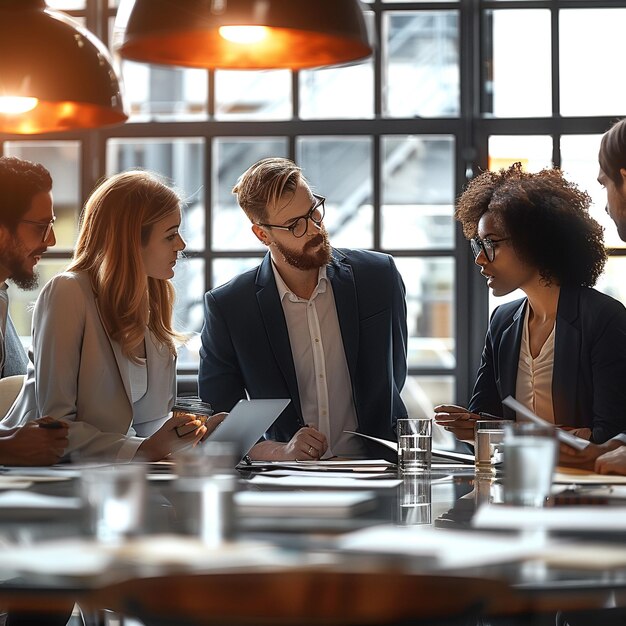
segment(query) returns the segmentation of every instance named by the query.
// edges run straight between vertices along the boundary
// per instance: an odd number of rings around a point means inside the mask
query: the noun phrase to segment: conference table
[[[106,609],[153,624],[345,624],[435,623],[434,619],[552,613],[626,605],[626,526],[595,531],[588,528],[549,530],[542,528],[475,529],[476,510],[502,510],[503,485],[500,474],[476,476],[473,467],[435,463],[430,473],[402,477],[395,469],[379,467],[377,477],[363,469],[306,471],[269,467],[238,470],[237,503],[229,526],[233,535],[221,543],[208,544],[192,534],[189,513],[181,501],[190,501],[172,463],[146,464],[149,484],[147,509],[141,536],[110,546],[94,541],[79,501],[81,469],[66,466],[47,470],[7,469],[0,477],[27,481],[11,492],[71,502],[71,507],[20,507],[0,498],[0,606],[13,611],[62,611],[75,602],[88,611]],[[553,508],[575,519],[584,504],[608,515],[620,511],[620,500],[586,495],[586,490],[572,487],[554,496]]]

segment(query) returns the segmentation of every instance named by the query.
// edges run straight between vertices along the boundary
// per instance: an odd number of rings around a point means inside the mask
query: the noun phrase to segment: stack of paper
[[[356,491],[352,492],[338,491],[307,491],[303,492],[281,491],[243,491],[235,494],[235,502],[241,515],[245,515],[265,517],[294,517],[303,516],[308,518],[347,517],[351,516],[373,507],[376,500],[375,494],[370,491]]]
[[[479,509],[472,520],[472,526],[479,528],[491,528],[525,530],[538,528],[552,530],[598,531],[626,531],[626,507],[620,506],[567,506],[547,508],[521,507],[496,504],[486,504]]]
[[[536,535],[520,538],[513,541],[508,537],[501,534],[434,529],[430,527],[398,527],[385,525],[370,528],[345,535],[338,543],[339,549],[351,551],[416,556],[434,559],[437,564],[446,567],[477,567],[497,563],[524,560],[540,554],[546,547],[545,539]]]

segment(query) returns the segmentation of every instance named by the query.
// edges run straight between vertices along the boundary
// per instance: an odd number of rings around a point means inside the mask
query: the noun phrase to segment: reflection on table
[[[338,467],[316,471],[272,466],[239,472],[232,519],[233,539],[220,544],[201,542],[197,506],[189,508],[189,490],[175,477],[173,464],[147,464],[148,488],[145,521],[141,536],[115,543],[95,541],[80,496],[81,468],[70,466],[46,469],[6,470],[0,477],[0,604],[10,609],[48,611],[75,601],[87,608],[106,608],[153,623],[182,623],[365,624],[459,616],[498,615],[598,608],[620,601],[626,589],[625,529],[608,527],[602,532],[585,527],[541,529],[541,519],[529,522],[532,527],[521,531],[509,520],[507,530],[473,528],[477,510],[503,512],[503,487],[498,473],[476,476],[472,466],[434,465],[431,472],[402,477],[383,463],[378,467]],[[596,510],[620,514],[619,501],[606,497]],[[575,520],[584,507],[569,504],[564,517]],[[565,490],[573,486],[555,485],[555,500]],[[519,510],[518,519],[530,519],[531,512]]]

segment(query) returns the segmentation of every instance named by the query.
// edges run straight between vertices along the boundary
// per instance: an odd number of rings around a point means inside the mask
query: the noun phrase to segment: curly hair
[[[29,209],[34,196],[41,192],[49,192],[52,188],[52,181],[49,171],[42,165],[15,157],[3,156],[0,159],[0,223],[12,230],[16,227],[22,217]]]
[[[477,235],[478,222],[483,214],[490,212],[503,227],[517,254],[523,261],[536,268],[546,284],[556,283],[565,286],[593,286],[602,272],[607,258],[603,237],[603,228],[589,214],[590,196],[565,179],[559,169],[545,169],[537,173],[524,172],[520,162],[497,172],[485,172],[473,179],[458,200],[455,216],[462,226],[465,237],[471,239]]]

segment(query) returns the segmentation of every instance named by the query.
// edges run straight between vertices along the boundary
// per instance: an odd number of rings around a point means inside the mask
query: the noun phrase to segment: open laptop
[[[246,400],[242,399],[237,403],[226,417],[206,439],[212,441],[233,444],[237,463],[242,459],[245,454],[253,447],[279,416],[290,402],[290,399],[258,399]]]

